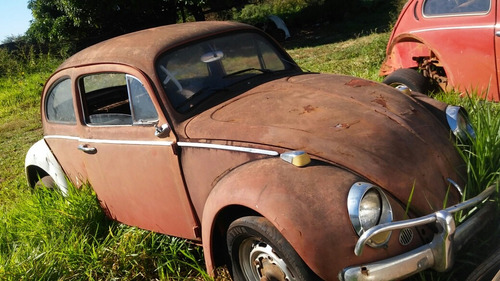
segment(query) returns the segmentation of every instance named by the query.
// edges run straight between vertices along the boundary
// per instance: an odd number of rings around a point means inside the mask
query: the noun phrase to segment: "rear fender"
[[[241,216],[260,214],[271,222],[294,248],[299,255],[316,274],[323,279],[335,279],[340,269],[347,265],[373,259],[374,253],[367,253],[360,257],[354,257],[353,252],[354,245],[358,238],[349,219],[346,206],[348,192],[353,183],[361,181],[360,177],[340,168],[314,161],[306,167],[299,168],[285,162],[277,157],[254,161],[236,168],[223,177],[212,190],[205,205],[202,218],[202,237],[206,263],[208,272],[214,273],[214,268],[225,263],[220,255],[226,244],[225,234],[231,221]],[[392,252],[385,250],[385,254]]]
[[[52,177],[59,189],[65,194],[67,193],[68,185],[65,174],[62,168],[45,141],[42,139],[35,143],[28,151],[25,160],[25,170],[28,183],[33,188],[39,178],[45,175]]]
[[[403,68],[418,68],[418,63],[412,58],[419,57],[432,57],[433,51],[428,46],[428,45],[419,38],[411,34],[401,34],[392,41],[387,50],[386,56],[380,70],[380,76],[386,76],[398,69]]]

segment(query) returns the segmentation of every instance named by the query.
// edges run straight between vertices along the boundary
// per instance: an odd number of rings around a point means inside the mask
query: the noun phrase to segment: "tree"
[[[173,23],[177,22],[177,0],[110,0],[106,1],[98,0],[29,0],[28,7],[32,10],[33,20],[27,32],[28,37],[38,43],[53,45],[67,45],[71,50],[76,51],[85,47],[106,39],[122,34],[146,28]]]

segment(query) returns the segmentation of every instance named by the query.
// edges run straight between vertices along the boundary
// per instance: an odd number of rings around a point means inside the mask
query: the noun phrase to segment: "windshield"
[[[229,35],[205,40],[162,55],[157,62],[156,69],[165,91],[174,108],[180,112],[185,112],[213,94],[235,83],[253,76],[284,70],[290,66],[278,51],[264,38],[258,34],[249,32]]]

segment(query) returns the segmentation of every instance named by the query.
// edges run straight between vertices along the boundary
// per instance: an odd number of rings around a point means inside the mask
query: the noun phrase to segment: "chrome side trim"
[[[211,149],[227,150],[232,151],[251,153],[256,154],[260,154],[272,156],[277,156],[280,154],[279,153],[275,151],[259,149],[244,147],[226,145],[212,144],[207,143],[185,142],[179,142],[176,144],[180,147],[206,148]]]
[[[48,135],[43,137],[45,139],[62,139],[73,140],[77,141],[81,138],[73,136],[56,135]]]
[[[408,32],[411,34],[413,34],[425,32],[440,31],[459,30],[479,29],[492,29],[492,31],[495,27],[495,25],[484,25],[480,26],[454,26],[446,27],[432,28],[415,30]]]
[[[145,141],[123,140],[101,139],[91,139],[81,138],[73,136],[55,135],[48,135],[43,137],[46,139],[61,139],[74,140],[79,142],[88,143],[113,144],[136,145],[164,146],[170,146],[175,142],[171,141]],[[270,150],[259,149],[244,147],[225,145],[203,143],[189,142],[179,142],[176,144],[180,147],[186,147],[203,148],[225,150],[243,152],[256,154],[260,154],[272,156],[279,156],[278,152]]]
[[[160,146],[171,146],[173,143],[173,141],[143,141],[123,140],[101,139],[88,139],[70,136],[56,135],[48,135],[43,138],[46,139],[63,139],[74,140],[79,142],[88,143],[111,144],[135,145],[139,145]]]
[[[135,145],[141,145],[160,146],[171,146],[173,143],[173,141],[142,141],[122,140],[116,140],[96,139],[79,139],[80,142],[91,143],[110,144],[114,144]]]

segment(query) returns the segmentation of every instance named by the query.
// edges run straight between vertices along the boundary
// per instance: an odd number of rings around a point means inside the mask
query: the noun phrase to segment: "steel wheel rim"
[[[247,238],[241,244],[239,250],[239,263],[243,274],[247,280],[267,280],[271,281],[275,280],[290,281],[294,281],[295,278],[283,259],[277,255],[277,254],[269,244],[252,238]]]
[[[401,92],[409,95],[411,91],[411,90],[406,84],[398,82],[395,82],[388,85],[400,91]]]

